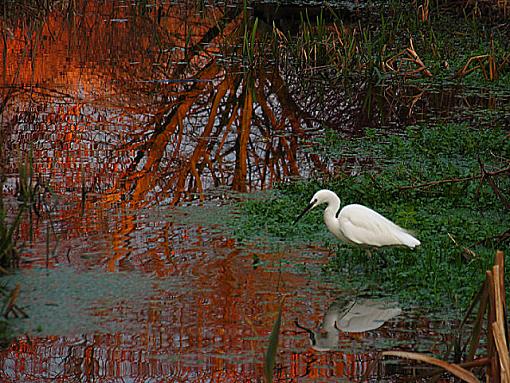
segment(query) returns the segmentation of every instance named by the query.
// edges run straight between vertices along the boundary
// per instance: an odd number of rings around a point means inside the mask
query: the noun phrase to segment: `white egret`
[[[295,222],[296,222],[308,211],[324,203],[327,205],[324,211],[324,221],[330,232],[339,239],[350,244],[372,247],[393,246],[406,246],[412,249],[420,245],[420,241],[407,231],[368,207],[358,204],[345,205],[340,211],[340,199],[335,193],[329,190],[323,189],[315,193],[306,209],[299,216]]]

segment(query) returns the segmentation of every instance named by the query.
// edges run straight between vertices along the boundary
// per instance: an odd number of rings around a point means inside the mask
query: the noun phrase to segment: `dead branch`
[[[500,234],[493,236],[485,238],[475,243],[473,246],[477,246],[482,244],[486,244],[486,243],[491,241],[495,241],[498,243],[503,243],[501,242],[508,240],[506,239],[510,239],[510,229],[506,230]]]
[[[421,73],[427,77],[432,77],[432,74],[427,68],[416,52],[413,45],[413,41],[414,40],[410,39],[410,47],[403,50],[399,53],[387,60],[386,60],[384,64],[385,68],[391,71],[402,75],[406,77],[411,76],[415,77]],[[416,67],[416,69],[412,70],[404,68],[403,67],[405,63],[410,63]]]
[[[478,160],[482,174],[481,176],[481,180],[486,179],[488,184],[493,190],[496,195],[500,200],[507,210],[510,210],[510,202],[504,195],[494,181],[493,177],[492,179],[492,174],[486,171],[484,165],[481,161],[479,157]]]
[[[496,80],[509,59],[508,55],[504,56],[499,64],[496,61],[496,56],[492,53],[490,54],[486,54],[474,56],[469,58],[464,66],[456,72],[455,77],[458,78],[464,77],[473,72],[477,70],[480,70],[485,79],[491,81]]]
[[[463,182],[475,180],[480,180],[485,177],[490,176],[495,176],[504,173],[510,172],[510,166],[494,171],[487,171],[483,172],[479,175],[472,176],[460,178],[454,178],[432,181],[416,185],[410,185],[402,186],[398,188],[399,190],[424,189],[432,187],[446,184]]]
[[[453,236],[449,233],[447,233],[448,236],[456,246],[462,249],[462,254],[467,261],[478,257],[478,255],[473,251],[467,247],[460,245]]]

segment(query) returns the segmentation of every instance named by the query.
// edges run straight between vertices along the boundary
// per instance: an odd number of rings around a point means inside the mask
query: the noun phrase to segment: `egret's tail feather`
[[[402,231],[398,233],[398,236],[403,245],[404,245],[412,249],[413,249],[421,244],[421,242],[406,231]]]

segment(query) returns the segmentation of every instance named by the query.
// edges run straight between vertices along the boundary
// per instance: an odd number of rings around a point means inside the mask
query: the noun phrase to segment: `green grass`
[[[333,22],[327,25],[322,16],[313,21],[303,15],[299,33],[294,36],[288,35],[279,40],[280,52],[280,60],[286,62],[291,61],[307,69],[322,68],[335,71],[344,79],[356,79],[369,77],[377,80],[379,84],[386,83],[415,81],[429,83],[453,82],[468,85],[480,85],[507,88],[510,83],[510,32],[504,26],[503,20],[475,17],[470,17],[463,12],[462,3],[457,6],[445,3],[431,5],[429,19],[423,22],[417,15],[417,10],[411,3],[396,1],[383,5],[376,3],[371,4],[349,23],[332,13]],[[416,79],[389,71],[383,64],[410,46],[411,38],[415,51],[434,76],[429,78],[418,75]],[[488,81],[479,68],[466,76],[456,77],[457,72],[463,68],[471,57],[485,54],[491,55],[498,65],[498,77],[496,81]],[[417,68],[414,64],[407,62],[406,69],[412,70]]]
[[[330,131],[312,149],[330,158],[374,158],[372,164],[358,169],[357,176],[340,176],[334,179],[314,179],[279,185],[276,191],[267,194],[265,199],[252,199],[242,203],[242,212],[235,223],[239,240],[261,240],[285,242],[291,246],[300,243],[313,243],[330,247],[338,242],[327,230],[322,220],[322,211],[313,211],[296,224],[292,223],[317,189],[326,188],[337,191],[343,204],[360,203],[373,208],[402,226],[413,230],[422,243],[421,247],[414,251],[398,248],[380,249],[368,260],[364,250],[347,245],[334,246],[337,256],[332,258],[323,271],[328,277],[336,279],[340,287],[353,288],[379,294],[397,295],[403,302],[423,304],[445,308],[450,306],[465,307],[485,276],[485,270],[489,268],[497,248],[508,249],[508,243],[500,243],[492,238],[508,229],[508,212],[488,184],[478,180],[446,183],[435,187],[403,189],[408,186],[441,180],[474,176],[480,173],[479,157],[488,171],[508,166],[510,155],[510,142],[501,128],[473,128],[464,123],[431,126],[422,125],[409,128],[404,135],[385,136],[383,132],[372,131],[364,138],[347,140]],[[494,179],[501,191],[509,198],[510,182],[508,175],[500,175]],[[465,257],[464,246],[476,253],[475,257]],[[381,255],[387,264],[381,265]],[[455,239],[458,245],[453,242],[450,235]]]

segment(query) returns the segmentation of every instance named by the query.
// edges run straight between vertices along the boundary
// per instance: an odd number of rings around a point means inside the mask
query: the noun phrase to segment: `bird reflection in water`
[[[384,325],[387,321],[400,315],[402,311],[395,302],[387,302],[368,299],[361,299],[353,300],[348,302],[344,299],[337,299],[329,308],[326,313],[322,323],[318,330],[312,330],[301,325],[295,320],[296,326],[309,334],[311,346],[314,350],[324,352],[338,349],[339,339],[340,332],[351,333],[360,333],[374,330],[379,328]]]

